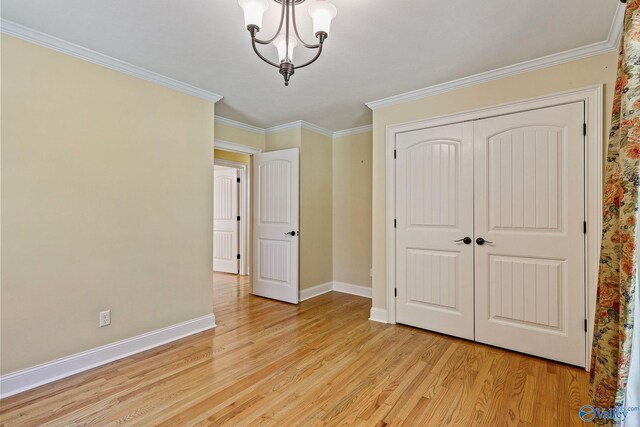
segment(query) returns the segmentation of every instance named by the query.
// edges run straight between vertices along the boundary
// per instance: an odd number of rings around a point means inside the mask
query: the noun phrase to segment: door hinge
[[[237,254],[237,259],[240,260],[241,258],[240,254]]]
[[[397,297],[397,288],[394,288],[394,296]]]
[[[587,223],[585,220],[583,223],[583,234],[587,234]]]
[[[239,216],[237,216],[237,221],[240,221],[241,219],[241,217]]]
[[[240,184],[241,180],[238,176],[237,181],[238,184],[239,182]]]
[[[397,219],[394,219],[394,228],[397,228]]]
[[[397,157],[397,150],[394,149],[394,159],[398,158]]]
[[[587,125],[585,122],[583,125],[583,135],[586,136],[587,134]]]
[[[584,319],[584,331],[587,332],[588,330],[588,320],[586,319]]]

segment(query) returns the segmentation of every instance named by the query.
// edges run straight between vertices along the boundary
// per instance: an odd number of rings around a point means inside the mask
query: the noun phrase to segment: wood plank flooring
[[[332,292],[294,306],[248,295],[247,278],[216,274],[214,310],[218,324],[217,328],[38,388],[0,401],[0,426],[132,425],[197,426],[217,425],[318,426],[562,426],[582,425],[577,409],[588,402],[588,374],[581,369],[404,326],[379,324],[367,320],[371,303],[369,299]]]

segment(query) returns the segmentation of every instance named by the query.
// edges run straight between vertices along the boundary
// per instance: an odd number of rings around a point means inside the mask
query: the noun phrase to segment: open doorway
[[[216,148],[214,153],[213,254],[213,274],[214,293],[228,302],[231,295],[241,296],[250,294],[295,304],[299,303],[299,148],[293,148],[262,153],[258,150],[250,153],[227,152]],[[250,273],[256,274],[249,278]]]
[[[237,169],[233,167],[222,166],[215,164],[214,169],[214,246],[213,271],[239,275],[240,271],[239,265],[241,257],[239,245],[240,224],[239,203],[239,188],[240,180]]]
[[[249,180],[251,156],[248,154],[214,149],[214,165],[213,184],[214,188],[213,219],[213,279],[214,293],[218,304],[232,303],[242,296],[248,295],[250,291],[250,265],[249,261],[250,253],[249,239],[250,225],[250,189]]]
[[[249,256],[249,207],[250,199],[249,172],[250,156],[246,154],[228,152],[216,149],[214,155],[214,169],[213,184],[214,188],[213,221],[213,272],[244,276],[248,276],[250,267],[248,260]]]

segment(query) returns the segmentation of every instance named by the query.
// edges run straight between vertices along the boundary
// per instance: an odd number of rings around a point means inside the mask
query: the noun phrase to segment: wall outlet
[[[99,313],[99,326],[102,327],[110,325],[111,321],[111,315],[110,310],[106,310]]]
[[[370,277],[373,277],[373,269],[371,268],[369,273]]]

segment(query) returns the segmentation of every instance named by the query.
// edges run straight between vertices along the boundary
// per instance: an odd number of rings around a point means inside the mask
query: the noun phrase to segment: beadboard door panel
[[[291,149],[255,154],[253,166],[254,193],[253,288],[253,294],[260,296],[297,304],[299,296],[298,272],[299,248],[299,149]]]
[[[238,254],[239,238],[238,222],[237,218],[238,214],[238,195],[237,170],[232,168],[214,166],[214,247],[213,270],[219,272],[224,272],[234,274],[238,274],[239,270]]]
[[[397,141],[396,202],[397,299],[398,322],[469,339],[474,339],[473,286],[473,246],[460,240],[473,235],[473,125],[469,123],[415,131],[400,135]]]
[[[585,206],[584,177],[584,103],[575,103],[481,120],[474,122],[475,172],[475,235],[489,242],[475,247],[476,340],[482,342],[580,366],[585,366],[585,253],[584,214]]]

